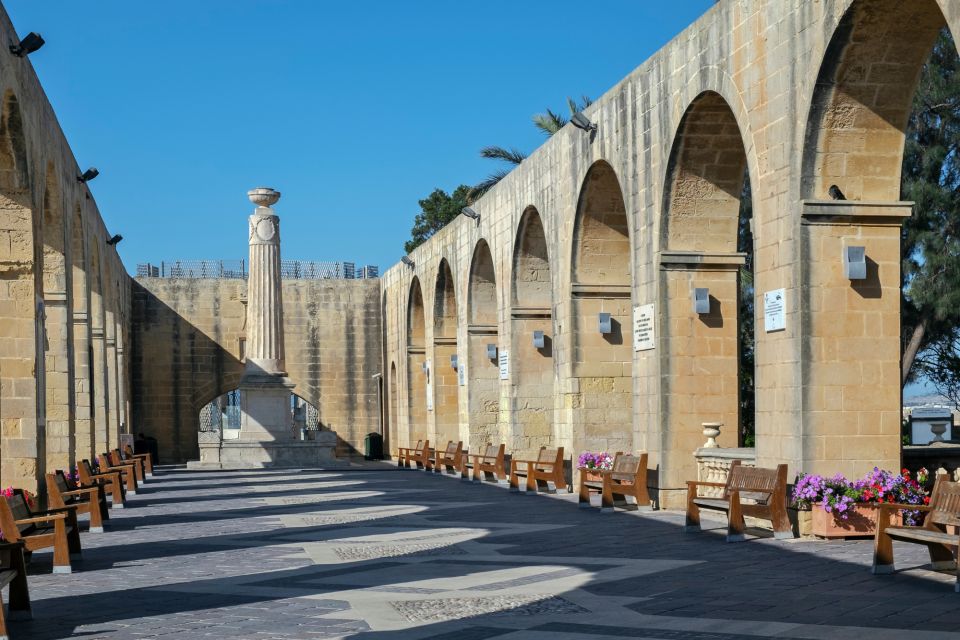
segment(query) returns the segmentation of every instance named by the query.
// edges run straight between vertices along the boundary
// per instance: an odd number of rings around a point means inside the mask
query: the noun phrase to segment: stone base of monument
[[[348,462],[335,458],[337,437],[334,431],[319,431],[315,440],[303,441],[268,441],[240,439],[212,442],[200,442],[200,460],[188,462],[187,469],[208,469],[221,470],[267,468],[340,468],[348,466]]]

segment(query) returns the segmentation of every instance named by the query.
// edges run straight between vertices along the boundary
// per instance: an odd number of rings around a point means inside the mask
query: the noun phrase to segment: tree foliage
[[[460,185],[450,194],[439,188],[435,189],[428,197],[419,201],[421,211],[415,218],[411,233],[411,239],[405,243],[404,248],[408,254],[459,215],[461,211],[468,203],[468,195],[471,188],[466,185]]]
[[[754,246],[752,228],[752,192],[748,172],[745,173],[740,202],[737,243],[737,251],[745,255],[745,262],[738,274],[739,295],[738,300],[738,367],[740,428],[738,439],[740,446],[751,447],[755,445],[755,295],[753,271],[754,265]]]
[[[912,217],[904,223],[902,231],[903,314],[902,384],[920,376],[931,377],[936,361],[946,367],[957,367],[958,359],[946,357],[957,347],[956,328],[960,319],[960,155],[960,59],[949,30],[943,29],[922,72],[907,130],[902,177],[902,199],[916,202]]]

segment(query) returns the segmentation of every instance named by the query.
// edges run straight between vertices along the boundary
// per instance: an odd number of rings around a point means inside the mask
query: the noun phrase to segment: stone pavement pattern
[[[11,622],[11,638],[47,640],[58,638],[234,638],[279,639],[368,637],[405,639],[642,638],[673,640],[734,640],[756,638],[897,638],[910,628],[910,638],[948,638],[960,633],[960,596],[952,590],[953,575],[917,569],[877,578],[869,574],[871,542],[776,541],[760,537],[741,544],[725,544],[720,527],[697,534],[682,533],[682,515],[670,512],[601,514],[598,509],[578,510],[572,495],[517,496],[501,487],[471,483],[378,465],[341,471],[251,471],[215,474],[161,469],[124,510],[112,512],[106,534],[83,534],[84,556],[70,576],[50,575],[50,553],[35,553],[29,577],[35,620]],[[896,549],[900,569],[926,563],[923,549],[904,546]]]

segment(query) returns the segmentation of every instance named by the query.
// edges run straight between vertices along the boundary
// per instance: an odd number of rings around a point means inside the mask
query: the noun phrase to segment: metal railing
[[[136,278],[202,279],[247,279],[249,272],[246,260],[176,260],[157,263],[141,263],[137,265]],[[314,280],[323,279],[356,279],[375,278],[379,276],[378,266],[372,265],[358,266],[353,262],[323,262],[315,261],[281,260],[281,278]]]

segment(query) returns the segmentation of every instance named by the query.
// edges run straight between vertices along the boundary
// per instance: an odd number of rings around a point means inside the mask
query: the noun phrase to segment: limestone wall
[[[144,278],[133,282],[133,352],[131,360],[133,387],[133,429],[157,438],[163,460],[180,462],[198,458],[197,437],[200,408],[215,398],[237,387],[243,370],[241,341],[245,339],[246,282],[242,280],[221,280]],[[379,430],[378,383],[372,376],[380,372],[381,340],[379,281],[373,280],[284,280],[283,285],[284,335],[288,375],[297,385],[294,391],[319,409],[321,425],[335,431],[347,447],[361,451],[365,434]]]

